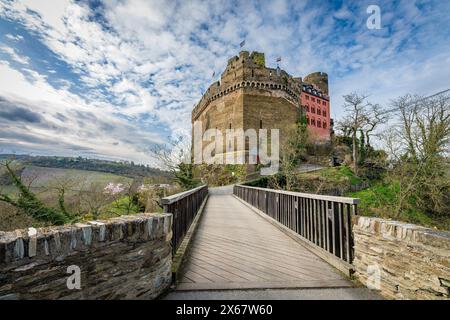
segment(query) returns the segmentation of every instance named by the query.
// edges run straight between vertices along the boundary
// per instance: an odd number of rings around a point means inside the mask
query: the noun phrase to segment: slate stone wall
[[[450,299],[450,233],[437,231],[427,228],[401,222],[385,220],[378,218],[360,216],[356,218],[356,222],[354,226],[354,240],[355,258],[353,263],[356,270],[355,276],[364,284],[380,290],[381,295],[391,299]]]
[[[0,232],[0,299],[154,299],[169,287],[171,280],[171,258],[172,214],[140,214],[131,216],[124,216],[104,221],[96,221],[68,226],[21,230],[10,232]],[[80,268],[80,288],[69,289],[68,282],[73,286],[75,273],[73,268]]]

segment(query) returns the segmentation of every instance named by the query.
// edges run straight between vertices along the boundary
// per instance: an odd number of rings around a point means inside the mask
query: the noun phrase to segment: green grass
[[[73,169],[49,168],[45,167],[27,166],[22,174],[22,179],[25,181],[32,181],[32,187],[37,188],[45,188],[53,186],[57,181],[69,181],[73,189],[79,190],[85,185],[89,185],[90,183],[107,184],[110,182],[117,183],[128,183],[133,179],[109,173],[103,173],[101,172]]]
[[[102,211],[103,212],[100,218],[104,219],[105,218],[123,215],[131,214],[135,214],[140,212],[140,208],[136,205],[132,204],[129,207],[129,197],[123,197],[111,203],[103,208]]]
[[[352,192],[345,195],[347,196],[360,199],[360,203],[358,206],[358,210],[359,214],[367,216],[374,216],[388,219],[392,219],[439,229],[450,230],[450,218],[446,217],[432,217],[422,212],[415,209],[413,203],[410,203],[409,208],[403,210],[397,215],[395,211],[396,205],[396,197],[399,191],[399,185],[394,183],[392,184],[387,184],[379,182],[375,184],[370,188],[356,192]]]
[[[320,175],[324,178],[331,182],[340,182],[349,181],[351,185],[355,185],[361,183],[362,179],[356,176],[351,169],[347,166],[340,166],[342,167],[327,168],[319,171]]]
[[[304,173],[300,174],[300,176],[308,179],[315,178],[320,178],[330,183],[335,183],[339,184],[344,183],[348,183],[352,185],[356,185],[362,182],[362,179],[356,176],[351,169],[347,166],[342,166],[338,167],[330,167],[319,170],[314,172]]]

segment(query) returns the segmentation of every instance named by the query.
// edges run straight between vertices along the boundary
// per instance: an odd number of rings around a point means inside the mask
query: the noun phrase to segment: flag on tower
[[[215,71],[213,71],[212,76],[213,79],[215,76]]]
[[[241,49],[245,44],[245,40],[241,42],[240,45]]]
[[[278,58],[277,56],[276,62],[280,62],[281,60],[281,56],[279,56]]]

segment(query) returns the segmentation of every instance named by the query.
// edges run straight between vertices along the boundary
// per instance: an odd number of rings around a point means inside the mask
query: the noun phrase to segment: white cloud
[[[5,35],[5,37],[11,40],[18,41],[23,40],[23,36],[19,35],[13,35],[8,33],[8,34]]]
[[[441,63],[448,59],[449,46],[441,35],[439,44],[433,44],[429,37],[440,35],[431,33],[437,11],[446,11],[441,8],[423,15],[413,1],[393,5],[387,2],[381,3],[383,30],[375,33],[365,28],[365,2],[345,3],[333,12],[328,3],[309,1],[208,1],[118,0],[106,1],[97,10],[103,19],[94,19],[92,10],[83,2],[30,0],[17,2],[0,1],[0,17],[8,17],[20,22],[38,35],[40,40],[75,72],[87,90],[70,91],[76,84],[55,89],[49,82],[59,75],[54,67],[49,72],[49,79],[27,67],[29,71],[16,71],[14,84],[6,85],[0,92],[18,100],[26,89],[31,91],[26,101],[35,106],[37,101],[45,100],[50,114],[51,105],[55,104],[54,110],[75,112],[79,108],[120,127],[120,133],[105,138],[108,143],[138,132],[146,141],[160,139],[161,127],[169,128],[173,132],[189,132],[191,109],[211,81],[211,72],[219,74],[224,68],[228,59],[239,51],[239,43],[245,38],[247,50],[265,51],[267,64],[274,66],[276,56],[283,56],[281,66],[293,75],[304,76],[311,72],[322,71],[329,72],[333,114],[339,118],[341,111],[342,95],[355,90],[371,93],[375,100],[383,103],[404,92],[433,93],[445,84],[449,74],[449,63]],[[137,158],[136,143],[120,143],[121,149],[107,150],[108,154],[120,152],[127,156],[130,152]],[[29,62],[28,57],[19,56],[12,48],[5,47],[13,61]],[[103,139],[106,132],[100,130],[99,138]],[[12,66],[7,66],[6,72],[13,72]],[[85,147],[101,148],[93,143]],[[79,128],[80,132],[88,133],[87,129]]]
[[[64,146],[73,145],[85,150],[93,150],[96,154],[121,159],[131,159],[137,162],[152,163],[148,153],[144,149],[150,147],[151,143],[160,143],[164,141],[155,133],[142,131],[132,126],[126,120],[118,118],[112,115],[113,111],[110,106],[101,104],[95,105],[90,104],[64,89],[56,89],[47,82],[45,77],[32,70],[23,70],[34,79],[30,82],[24,74],[11,68],[7,63],[1,62],[0,67],[0,96],[18,105],[26,105],[32,112],[42,115],[45,120],[44,124],[28,125],[25,134],[49,142],[48,148],[52,148],[52,141]],[[23,134],[21,127],[8,129]],[[113,144],[118,141],[123,141],[118,147]],[[59,153],[68,151],[59,149]],[[61,124],[61,115],[64,119]],[[135,146],[140,144],[140,148]]]
[[[27,65],[29,62],[29,58],[24,56],[21,56],[18,54],[16,52],[13,48],[4,46],[0,46],[0,51],[2,51],[8,54],[11,58],[13,60],[21,64]]]

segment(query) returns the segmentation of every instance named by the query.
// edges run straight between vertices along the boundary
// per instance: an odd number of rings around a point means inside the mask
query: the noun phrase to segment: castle
[[[317,72],[306,76],[302,82],[302,77],[294,77],[278,67],[274,69],[265,66],[265,53],[242,51],[238,55],[228,60],[228,64],[219,81],[212,83],[192,111],[192,124],[200,122],[202,134],[209,129],[214,129],[224,132],[228,129],[256,129],[280,129],[280,138],[285,137],[285,130],[296,123],[301,116],[306,116],[307,126],[312,137],[317,140],[326,141],[330,139],[331,126],[329,97],[328,96],[328,77],[326,73]],[[249,154],[249,147],[247,143],[235,152]],[[220,147],[226,152],[226,145]]]

